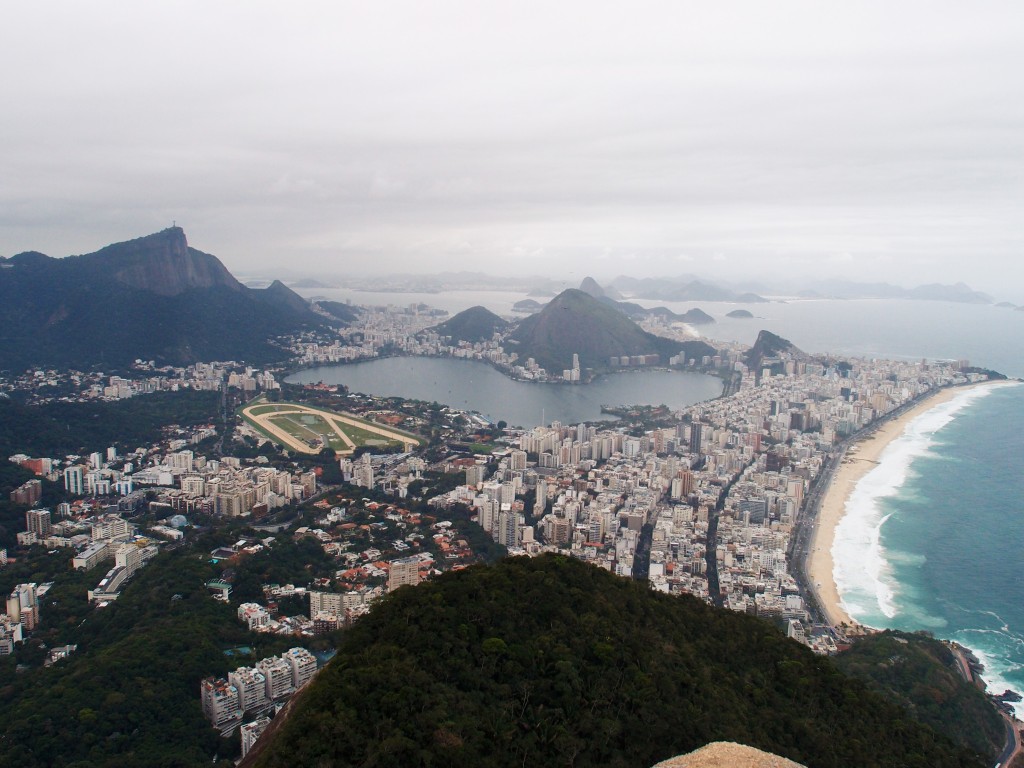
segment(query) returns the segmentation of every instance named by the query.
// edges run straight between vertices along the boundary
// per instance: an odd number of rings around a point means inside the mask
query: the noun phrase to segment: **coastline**
[[[852,492],[863,477],[878,465],[880,456],[888,445],[903,434],[907,426],[921,415],[971,389],[992,384],[988,381],[965,386],[943,388],[930,394],[908,411],[886,423],[848,447],[824,496],[812,528],[805,572],[813,584],[821,611],[832,626],[859,627],[843,608],[835,581],[832,548],[837,527],[845,514],[847,502]]]

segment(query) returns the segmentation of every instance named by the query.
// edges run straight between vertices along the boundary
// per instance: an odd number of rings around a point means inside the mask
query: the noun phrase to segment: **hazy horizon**
[[[235,274],[432,274],[449,271],[544,275],[569,281],[690,274],[715,282],[809,283],[830,278],[901,285],[963,282],[1000,300],[1024,303],[1024,102],[1024,7],[1014,3],[735,3],[719,7],[691,2],[598,7],[591,4],[361,3],[179,3],[163,8],[114,1],[98,8],[67,1],[13,8],[0,35],[0,62],[11,75],[0,86],[7,117],[0,126],[0,255],[35,249],[53,256],[86,253],[179,223],[193,247],[216,255]]]

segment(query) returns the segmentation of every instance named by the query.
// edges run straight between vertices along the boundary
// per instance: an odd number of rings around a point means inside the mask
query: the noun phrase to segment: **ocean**
[[[987,668],[984,676],[991,692],[1000,693],[1009,688],[1024,694],[1024,557],[1024,475],[1021,471],[1024,458],[1024,384],[1010,383],[968,390],[919,416],[882,453],[878,466],[862,478],[851,495],[832,548],[837,585],[846,611],[856,620],[871,627],[927,631],[970,647]],[[1018,717],[1024,715],[1024,703],[1015,705]]]

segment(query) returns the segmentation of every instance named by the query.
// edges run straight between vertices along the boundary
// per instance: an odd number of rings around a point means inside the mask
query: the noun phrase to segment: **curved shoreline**
[[[940,389],[928,395],[913,407],[879,427],[847,448],[821,502],[811,533],[805,571],[814,589],[821,612],[831,626],[859,626],[843,608],[834,575],[835,564],[832,552],[837,527],[844,516],[850,495],[864,476],[878,465],[881,455],[887,446],[902,435],[910,423],[923,414],[973,388],[990,385],[991,381],[971,385]]]

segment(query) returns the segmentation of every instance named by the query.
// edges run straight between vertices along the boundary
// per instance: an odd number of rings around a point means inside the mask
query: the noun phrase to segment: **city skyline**
[[[699,275],[711,280],[768,279],[783,273],[904,285],[962,281],[999,299],[1024,302],[1021,146],[1024,11],[1012,3],[992,2],[980,10],[950,3],[729,5],[647,3],[630,9],[444,3],[383,8],[308,2],[283,14],[271,4],[180,5],[162,10],[112,2],[103,14],[71,3],[18,8],[3,33],[0,60],[15,76],[0,85],[9,116],[0,132],[5,148],[0,185],[0,255],[35,250],[64,257],[156,231],[178,221],[197,248],[216,254],[233,272],[349,273],[472,271],[551,275],[558,278]]]

